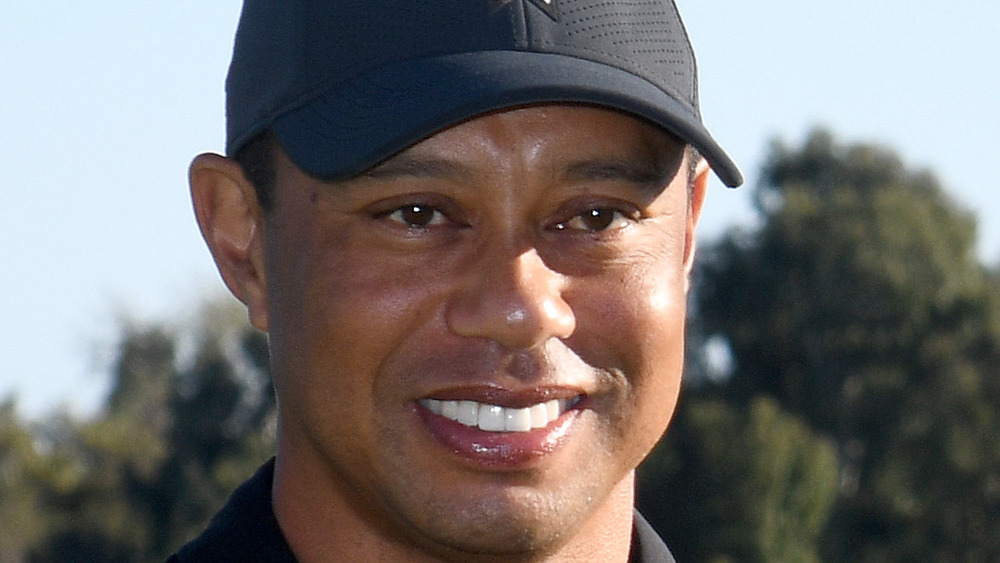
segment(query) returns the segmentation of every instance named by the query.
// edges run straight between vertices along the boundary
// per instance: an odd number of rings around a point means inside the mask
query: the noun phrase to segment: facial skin
[[[550,105],[508,110],[471,120],[429,138],[354,179],[331,184],[308,176],[279,154],[274,207],[265,213],[256,206],[252,188],[232,161],[204,154],[191,165],[192,190],[199,222],[227,285],[248,305],[252,324],[269,333],[280,416],[274,502],[281,527],[300,560],[431,561],[627,560],[635,468],[663,433],[675,406],[681,379],[686,290],[694,251],[694,228],[704,195],[708,167],[700,165],[690,193],[684,147],[657,128],[627,115],[590,106]],[[569,402],[569,409],[545,427],[525,432],[487,432],[460,424],[427,410],[427,398],[524,408],[558,398]]]

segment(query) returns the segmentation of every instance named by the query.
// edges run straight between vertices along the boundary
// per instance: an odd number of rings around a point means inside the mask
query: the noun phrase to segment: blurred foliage
[[[685,394],[665,439],[640,469],[639,506],[683,562],[999,561],[1000,547],[1000,273],[976,260],[974,218],[949,200],[931,173],[909,171],[891,151],[874,146],[838,144],[828,132],[816,131],[798,148],[775,143],[753,195],[762,220],[758,229],[734,229],[713,245],[702,245],[692,309]],[[242,308],[230,301],[200,306],[193,322],[141,324],[122,321],[107,401],[96,415],[80,421],[64,415],[38,421],[21,420],[12,401],[0,404],[0,563],[87,561],[158,561],[199,532],[233,489],[272,453],[275,416],[265,337],[247,326]]]
[[[639,493],[642,513],[661,530],[679,561],[820,561],[816,543],[835,498],[838,480],[837,457],[833,445],[812,432],[802,421],[783,411],[773,399],[758,396],[744,409],[720,399],[702,398],[695,401],[683,401],[675,421],[662,444],[641,468]]]
[[[145,326],[123,323],[110,391],[103,409],[91,420],[75,421],[63,416],[33,425],[20,420],[10,403],[0,410],[0,562],[161,561],[184,541],[199,532],[233,489],[272,453],[274,402],[270,388],[265,336],[247,327],[238,308],[229,302],[203,306],[194,325],[177,331],[164,324]]]
[[[656,512],[657,523],[682,561],[918,561],[1000,561],[1000,322],[1000,277],[974,255],[975,220],[947,197],[931,173],[909,171],[891,151],[872,145],[839,145],[830,134],[817,130],[797,149],[775,143],[753,196],[762,220],[757,230],[734,230],[702,252],[694,307],[698,314],[693,342],[727,342],[732,372],[721,376],[700,365],[666,440],[650,460],[668,468],[644,479],[658,484],[666,500],[642,497],[642,506],[674,503]],[[748,497],[746,487],[770,474],[751,461],[757,456],[778,456],[774,463],[784,464],[787,503],[776,503],[761,489]],[[781,521],[799,519],[796,550],[772,551],[787,543],[760,531],[758,519]],[[766,445],[745,434],[756,427],[762,403],[780,411]],[[695,514],[680,521],[668,512],[690,504]],[[794,493],[800,480],[814,488],[815,497]],[[827,506],[818,501],[833,486],[837,497]]]

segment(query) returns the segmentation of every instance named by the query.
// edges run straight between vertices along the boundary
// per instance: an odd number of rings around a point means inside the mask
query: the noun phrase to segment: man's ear
[[[694,172],[694,178],[690,179],[690,187],[689,191],[684,262],[684,269],[686,278],[685,285],[685,291],[690,289],[690,279],[693,269],[696,250],[696,228],[704,202],[711,170],[709,164],[704,158],[700,158]]]
[[[205,153],[194,158],[189,170],[189,180],[193,204],[198,224],[224,282],[232,293],[247,306],[251,324],[259,330],[267,331],[268,323],[263,236],[263,211],[260,207],[252,183],[246,178],[238,162],[218,155]]]

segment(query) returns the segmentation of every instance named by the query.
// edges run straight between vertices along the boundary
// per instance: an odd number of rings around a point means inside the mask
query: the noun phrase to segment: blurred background
[[[1000,561],[1000,199],[991,173],[1000,159],[1000,5],[992,0],[845,2],[825,6],[782,0],[743,3],[679,0],[699,59],[703,114],[712,132],[744,169],[748,185],[735,191],[713,182],[700,231],[701,266],[693,306],[686,394],[666,440],[643,468],[641,505],[683,561]],[[157,561],[198,530],[228,493],[268,455],[273,405],[267,385],[266,347],[225,292],[197,232],[187,197],[186,166],[198,152],[224,150],[224,79],[239,8],[239,1],[93,2],[5,0],[0,6],[0,264],[0,308],[7,312],[0,338],[0,561]]]

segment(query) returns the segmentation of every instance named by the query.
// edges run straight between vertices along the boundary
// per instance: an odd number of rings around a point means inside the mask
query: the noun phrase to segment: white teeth
[[[579,402],[579,399],[555,399],[523,408],[513,408],[476,402],[471,400],[455,401],[432,399],[423,399],[418,402],[432,412],[470,427],[476,427],[487,432],[522,432],[545,427]]]
[[[493,432],[502,431],[505,429],[505,415],[503,407],[495,405],[480,404],[478,412],[478,426],[481,430]]]
[[[457,416],[455,420],[467,426],[478,426],[479,410],[479,403],[474,401],[464,400],[465,401],[458,401]]]
[[[541,428],[547,425],[550,419],[547,408],[545,403],[541,403],[531,406],[529,410],[530,412],[531,424],[532,428]]]
[[[531,421],[530,408],[525,408],[519,409],[507,408],[505,414],[505,421],[504,430],[510,432],[523,432],[532,429]]]
[[[423,405],[432,412],[436,414],[441,414],[442,405],[442,401],[434,399],[426,399]]]
[[[558,400],[553,400],[545,403],[548,418],[551,420],[557,418],[561,412],[565,409],[565,404]]]
[[[458,420],[458,405],[456,401],[439,401],[440,405],[440,412],[435,414],[439,414],[444,417],[454,420]]]

